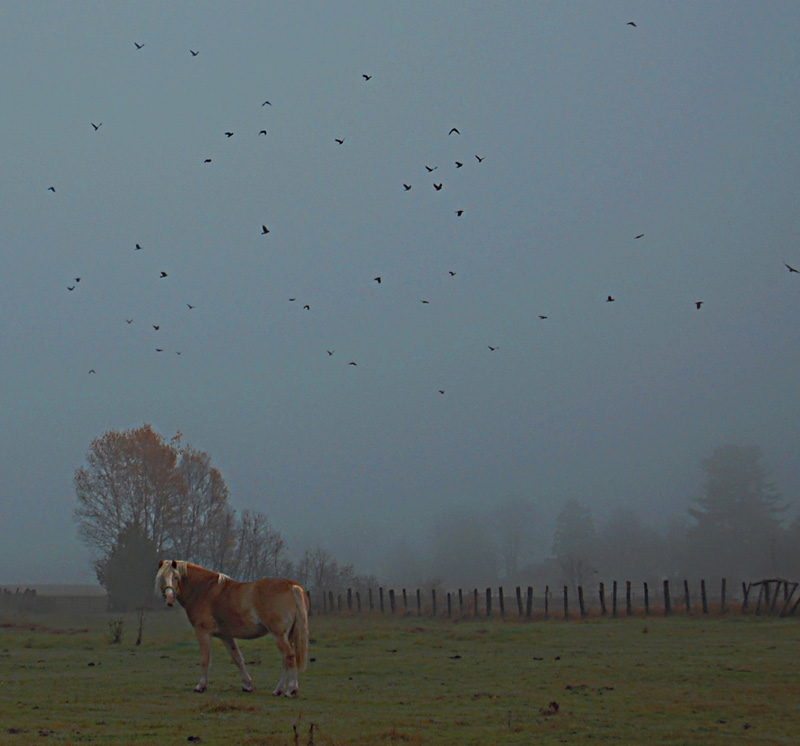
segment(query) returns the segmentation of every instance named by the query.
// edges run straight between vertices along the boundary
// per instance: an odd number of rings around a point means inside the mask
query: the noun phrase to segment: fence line
[[[732,612],[732,599],[728,594],[727,581],[723,578],[720,583],[719,595],[710,600],[706,580],[699,580],[699,599],[693,596],[689,581],[683,580],[681,593],[676,595],[668,580],[664,580],[659,598],[654,597],[647,582],[642,583],[642,594],[640,599],[634,594],[632,581],[626,581],[624,589],[625,601],[624,607],[619,597],[620,585],[614,580],[611,588],[610,613],[605,583],[599,583],[596,605],[589,602],[584,586],[579,585],[573,589],[566,585],[562,586],[563,605],[558,617],[566,620],[596,616],[616,618],[659,615],[668,616],[678,614],[707,616],[713,613],[721,616]],[[437,588],[430,589],[429,602],[422,603],[422,589],[416,588],[416,616],[456,618],[508,618],[515,615],[507,613],[506,596],[503,586],[485,588],[483,595],[476,586],[470,591],[460,587],[453,591],[438,590],[438,594],[447,593],[444,610],[437,603]],[[800,596],[795,600],[798,582],[777,578],[748,583],[743,582],[739,613],[770,614],[782,616],[799,616]],[[552,618],[551,603],[554,592],[547,585],[543,594],[537,596],[532,586],[515,586],[516,618],[526,620]],[[315,594],[312,598],[312,612],[325,615],[338,614],[358,615],[363,613],[359,591],[354,592],[358,604],[353,604],[354,591],[347,588],[344,602],[341,592],[335,595],[331,589],[320,593],[321,604]],[[380,586],[378,590],[379,606],[376,612],[372,605],[373,589],[368,589],[370,601],[368,613],[410,616],[414,614],[409,608],[407,588],[401,588],[403,603],[402,611],[397,609],[395,589]],[[386,593],[390,601],[388,610],[383,602]],[[577,599],[577,611],[571,605],[571,599]],[[754,590],[758,590],[757,598],[753,601]],[[641,600],[638,608],[633,602]]]

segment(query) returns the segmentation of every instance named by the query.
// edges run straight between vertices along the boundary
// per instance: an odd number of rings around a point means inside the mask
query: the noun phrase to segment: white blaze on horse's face
[[[173,606],[179,589],[180,577],[180,573],[176,561],[169,563],[164,563],[166,566],[160,571],[161,579],[160,583],[162,593],[168,606]]]

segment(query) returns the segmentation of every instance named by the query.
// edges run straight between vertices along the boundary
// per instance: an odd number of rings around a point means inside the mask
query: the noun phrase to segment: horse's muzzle
[[[175,591],[171,588],[167,588],[164,593],[165,600],[168,606],[173,606],[175,598]]]

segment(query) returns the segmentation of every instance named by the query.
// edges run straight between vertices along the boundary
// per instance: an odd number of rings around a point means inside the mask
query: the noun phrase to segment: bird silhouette
[[[102,121],[101,123],[96,125],[93,123],[91,123],[91,125],[94,129],[96,132],[102,125]]]
[[[369,81],[372,77],[372,75],[362,74],[362,76],[365,81]]]
[[[437,184],[435,183],[434,182],[433,186],[436,191],[440,191],[442,189],[443,185],[442,183]]]
[[[195,308],[195,306],[188,303],[186,303],[187,306],[190,310]]]
[[[480,157],[480,156],[476,154],[475,157],[478,161],[479,163],[483,162],[484,158],[485,157]]]
[[[131,324],[133,321],[133,319],[128,319],[126,318],[125,320],[127,324]]]
[[[74,291],[75,287],[76,286],[67,286],[68,291]]]
[[[82,280],[81,279],[80,277],[76,277],[75,280],[76,283],[78,283]]]
[[[703,304],[703,301],[696,301],[695,304],[696,308],[699,310]]]
[[[267,227],[266,225],[262,225],[261,235],[265,235],[269,233],[270,231]]]
[[[136,243],[135,246],[135,250],[142,250],[142,246],[138,243]]]
[[[211,163],[212,161],[212,159],[210,158],[208,158],[204,160],[204,163]]]
[[[631,21],[629,22],[627,22],[626,25],[633,27],[637,27],[637,25],[635,22]]]
[[[608,295],[606,299],[606,302],[614,302],[615,300],[615,298],[610,295]]]
[[[448,273],[451,277],[456,275],[456,272],[454,271],[448,271]]]
[[[791,266],[787,263],[783,262],[784,265],[788,270],[791,274],[792,272],[796,273],[800,272],[799,270]]]
[[[375,276],[377,277],[373,278],[378,284],[381,284],[382,280],[381,276]]]
[[[634,240],[640,239],[640,238],[644,237],[644,234],[639,234],[634,237]]]
[[[405,184],[404,182],[403,186],[405,191],[409,191],[412,188],[411,185]]]
[[[438,166],[431,167],[426,165],[425,167],[426,169],[429,173],[434,171],[439,168],[438,167]]]
[[[429,301],[427,300],[421,300],[421,303],[424,304],[429,304]]]
[[[163,348],[155,348],[155,351],[160,353],[164,351]]]
[[[455,161],[455,164],[456,168],[461,168],[463,165],[463,163],[458,161]]]
[[[310,310],[310,306],[311,305],[307,304],[303,306],[304,310]]]
[[[455,133],[460,135],[460,131],[456,128],[454,127],[449,131],[448,135]]]
[[[189,49],[191,50],[189,50],[192,56],[194,57],[198,56],[199,52],[200,51],[196,51]]]
[[[154,330],[158,330],[160,329],[160,325],[153,325]]]
[[[270,101],[267,100],[263,102],[261,106],[270,105],[270,106],[272,105]]]
[[[165,278],[169,275],[166,272],[162,271],[160,273],[160,278]]]
[[[88,374],[94,374],[97,372],[93,369],[90,369],[88,372]]]
[[[229,131],[224,133],[227,138],[229,138],[233,136],[234,134],[235,133]]]
[[[461,209],[455,211],[457,216],[459,216],[459,217],[463,215],[464,211],[465,210]]]
[[[497,346],[495,346],[487,345],[489,350],[493,352],[494,351],[495,351],[500,348]]]
[[[353,361],[351,361],[347,364],[350,366],[357,366],[357,363]]]
[[[334,351],[332,350],[326,350],[327,354],[330,356],[332,356],[334,353]]]
[[[262,135],[267,135],[267,131],[266,130],[262,130],[259,132],[259,136]]]
[[[48,186],[48,191],[55,193],[55,187],[51,186],[49,188]]]
[[[540,313],[539,318],[540,320],[544,320],[548,319],[548,316],[546,315],[541,315]]]
[[[444,394],[445,392],[445,390],[439,389],[438,391],[440,394]]]
[[[340,145],[342,145],[345,141],[345,139],[343,139],[335,138],[335,142]]]
[[[134,42],[136,49],[142,49],[145,45],[144,43],[140,44],[136,42]]]

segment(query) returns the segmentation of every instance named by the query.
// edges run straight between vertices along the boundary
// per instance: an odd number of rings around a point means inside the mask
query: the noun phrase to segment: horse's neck
[[[197,594],[203,594],[212,586],[220,581],[220,574],[202,567],[191,563],[186,563],[186,573],[182,580],[182,595],[186,601]]]

